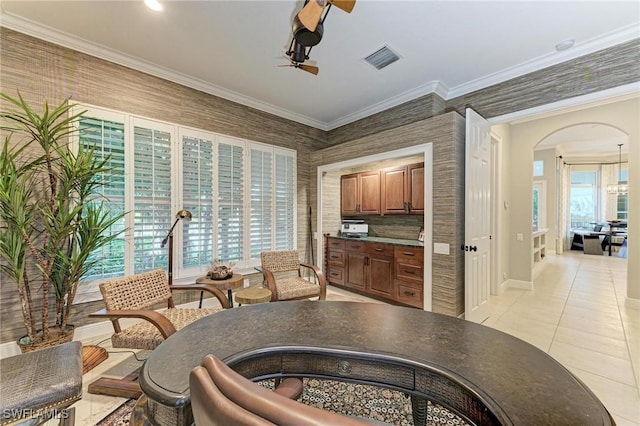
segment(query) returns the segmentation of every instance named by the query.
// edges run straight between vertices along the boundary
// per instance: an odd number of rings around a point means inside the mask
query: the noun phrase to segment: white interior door
[[[465,187],[465,240],[463,248],[465,252],[465,319],[479,323],[485,320],[489,315],[490,273],[491,269],[490,255],[491,241],[491,147],[490,124],[481,116],[468,107],[466,111]]]

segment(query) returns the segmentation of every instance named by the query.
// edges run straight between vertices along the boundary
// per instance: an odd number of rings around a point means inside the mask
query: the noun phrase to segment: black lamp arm
[[[161,248],[164,248],[175,227],[181,218],[180,217],[176,219],[165,238],[163,239],[161,244]]]

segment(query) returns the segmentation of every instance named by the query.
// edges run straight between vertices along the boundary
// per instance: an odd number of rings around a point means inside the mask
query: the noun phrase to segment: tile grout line
[[[617,306],[618,315],[622,328],[626,347],[633,375],[633,379],[635,384],[636,395],[640,398],[640,383],[638,383],[636,367],[633,361],[633,356],[631,352],[630,347],[627,328],[624,321],[622,319],[622,314],[620,306],[620,301],[616,287],[613,277],[613,272],[610,264],[607,264],[607,269],[611,278],[611,283],[618,307]]]
[[[550,350],[555,340],[558,331],[559,325],[565,312],[569,299],[573,290],[574,284],[583,261],[584,260],[580,259],[576,268],[573,274],[573,278],[572,278],[570,287],[561,310],[559,318],[554,330],[549,346],[546,352],[550,355]]]

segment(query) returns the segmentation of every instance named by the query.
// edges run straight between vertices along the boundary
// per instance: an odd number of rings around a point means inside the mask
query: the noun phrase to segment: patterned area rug
[[[373,419],[390,424],[408,426],[413,425],[410,398],[401,392],[365,385],[328,380],[309,379],[304,378],[304,391],[299,401],[315,407],[347,415]],[[449,426],[468,425],[464,420],[439,405],[429,403],[427,409],[427,425],[445,425]],[[128,425],[130,414],[135,404],[135,400],[129,400],[100,422],[96,426],[121,426]],[[273,380],[258,382],[264,387],[273,388]]]

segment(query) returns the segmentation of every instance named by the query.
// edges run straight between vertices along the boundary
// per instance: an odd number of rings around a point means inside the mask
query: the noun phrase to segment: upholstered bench
[[[70,342],[18,355],[0,360],[0,421],[0,425],[12,424],[24,419],[33,419],[44,420],[48,418],[59,418],[61,424],[73,425],[73,410],[64,410],[82,397],[82,347],[80,342]]]

